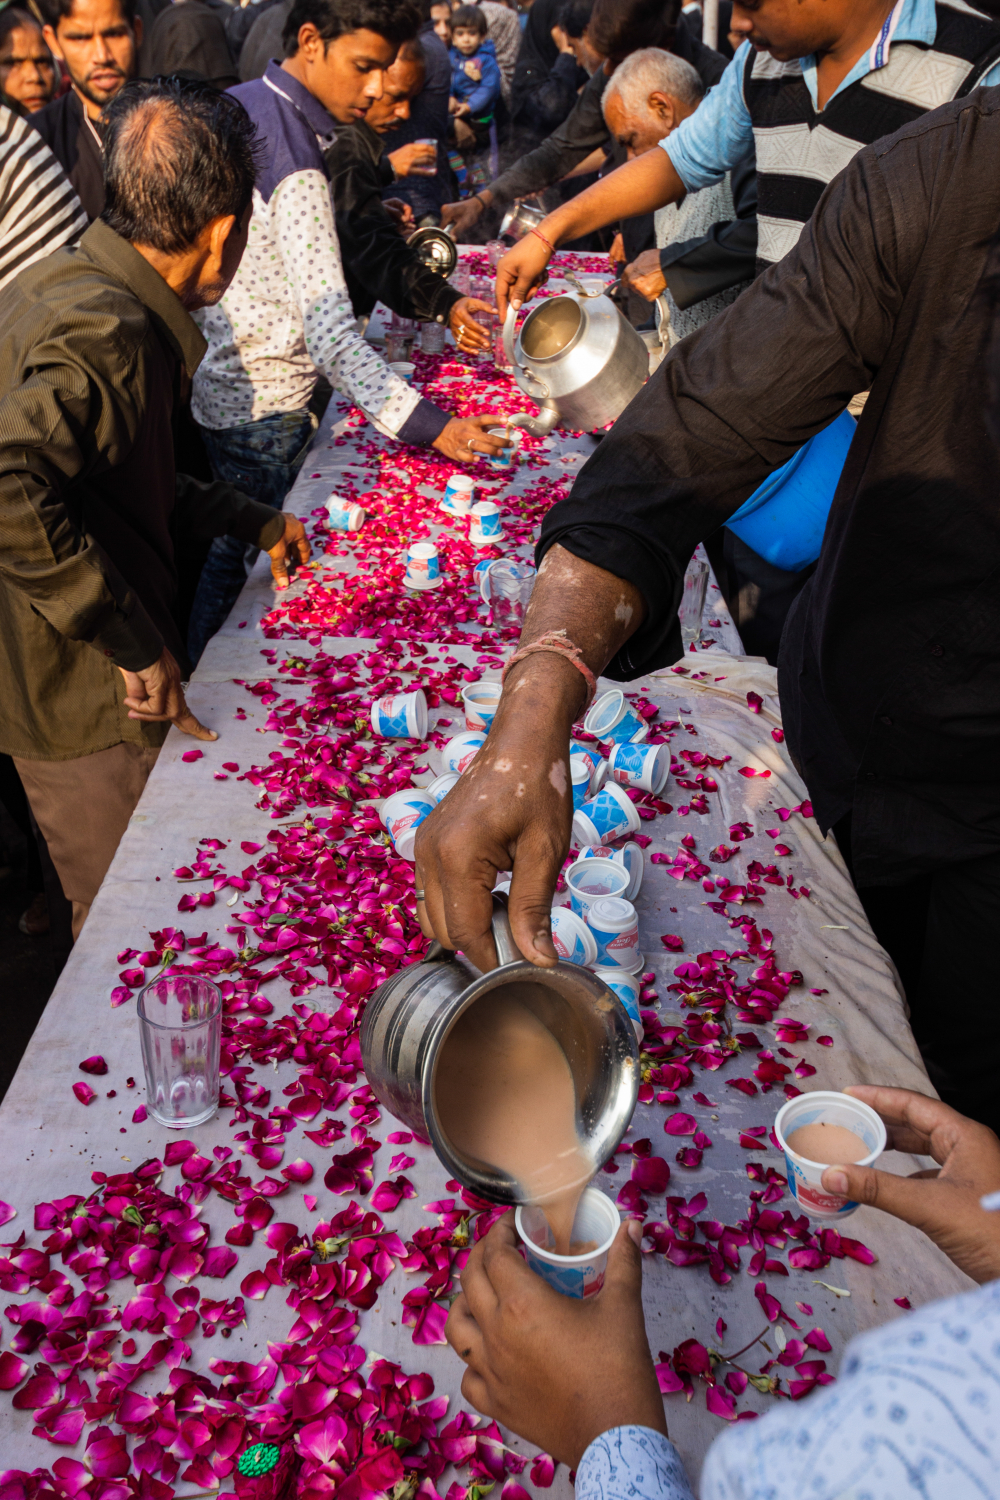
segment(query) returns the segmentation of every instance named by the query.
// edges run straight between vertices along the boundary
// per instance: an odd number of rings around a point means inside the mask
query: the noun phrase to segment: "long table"
[[[178,1495],[232,1488],[233,1459],[254,1435],[260,1394],[239,1375],[282,1345],[267,1399],[315,1377],[289,1358],[296,1289],[272,1229],[259,1229],[231,1255],[203,1262],[239,1225],[233,1201],[256,1223],[264,1204],[294,1240],[353,1206],[378,1211],[385,1233],[377,1298],[342,1293],[362,1376],[382,1369],[380,1358],[431,1377],[452,1422],[462,1409],[461,1368],[439,1334],[454,1281],[403,1302],[429,1280],[420,1246],[440,1225],[456,1275],[458,1248],[483,1206],[465,1203],[428,1146],[391,1140],[400,1124],[374,1107],[355,1068],[350,1011],[374,980],[420,952],[410,878],[378,839],[376,780],[402,760],[419,786],[439,774],[443,741],[463,726],[455,689],[473,675],[497,676],[504,650],[476,597],[470,571],[477,554],[436,507],[451,465],[396,450],[335,397],[286,505],[314,530],[317,565],[278,599],[263,557],[192,679],[188,702],[220,739],[201,746],[172,730],[96,902],[0,1110],[5,1159],[0,1196],[9,1204],[4,1349],[20,1336],[26,1367],[42,1360],[62,1380],[57,1391],[36,1386],[27,1410],[0,1395],[2,1466],[24,1471],[86,1456],[93,1434],[128,1432],[128,1473],[137,1485],[136,1450],[180,1421],[167,1396],[180,1385],[210,1406],[233,1401],[238,1421],[166,1466]],[[651,1345],[670,1379],[668,1356],[688,1339],[725,1354],[762,1337],[737,1364],[809,1386],[855,1333],[971,1284],[919,1233],[864,1208],[842,1226],[852,1250],[796,1226],[769,1130],[787,1087],[832,1088],[867,1080],[930,1091],[891,965],[872,935],[832,838],[822,839],[782,742],[774,671],[746,656],[713,582],[701,645],[681,663],[628,685],[670,740],[675,772],[642,826],[646,863],[639,909],[647,1029],[646,1083],[626,1143],[596,1183],[647,1220],[644,1302]],[[179,1137],[145,1119],[134,993],[156,972],[173,928],[186,935],[176,963],[199,963],[228,987],[226,1104],[212,1121]],[[162,1287],[198,1289],[208,1319],[143,1316],[149,1286],[100,1249],[131,1196],[152,1181],[150,1160],[163,1164],[158,1186],[210,1233],[192,1263],[158,1241]],[[567,487],[595,440],[558,432],[532,443],[511,477],[485,475],[505,514],[504,554],[526,556],[542,510]],[[417,755],[358,733],[358,705],[388,680],[436,687],[430,739]],[[691,1398],[667,1396],[668,1425],[693,1476],[728,1414],[765,1411],[777,1397],[754,1389],[706,1405],[709,1386],[694,1376]],[[523,404],[507,382],[444,360],[427,389],[508,414]],[[447,583],[435,597],[406,595],[397,560],[402,545],[424,534],[440,539]],[[93,1194],[105,1204],[91,1255],[25,1256]],[[330,492],[368,494],[369,520],[357,538],[328,537],[320,509]],[[352,865],[385,872],[374,882],[367,939],[349,931],[361,907],[347,880]],[[470,1485],[467,1449],[453,1444],[437,1489]],[[811,1328],[822,1328],[801,1372],[772,1360]],[[46,1336],[13,1323],[10,1312],[32,1302],[50,1309]],[[68,1293],[54,1271],[94,1299],[56,1336]],[[323,913],[296,927],[294,905],[325,879]],[[510,1474],[534,1449],[507,1433],[499,1462]],[[375,1194],[357,1158],[324,1186],[333,1158],[371,1152]],[[739,1266],[721,1256],[720,1224],[735,1230]],[[318,1057],[340,1065],[341,1079],[317,1084]],[[270,849],[287,863],[282,878],[260,869]],[[550,1479],[544,1464],[521,1477],[534,1490]],[[108,1073],[84,1074],[79,1063],[99,1053]],[[741,996],[718,1013],[714,1000],[727,984]],[[643,1165],[653,1156],[670,1166],[668,1184]],[[551,1491],[569,1497],[569,1476],[557,1468]],[[352,1246],[341,1241],[328,1252],[342,1269]],[[916,1163],[890,1153],[883,1164],[904,1173]],[[358,746],[322,757],[320,739]],[[85,1106],[73,1089],[84,1083],[97,1095]],[[297,837],[311,853],[293,869]],[[294,1407],[293,1430],[312,1418]]]

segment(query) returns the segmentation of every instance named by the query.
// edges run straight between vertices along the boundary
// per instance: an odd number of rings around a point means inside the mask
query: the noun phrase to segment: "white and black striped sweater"
[[[66,244],[74,243],[87,227],[87,219],[76,194],[57,159],[32,126],[6,106],[0,104],[0,288],[6,285],[20,270]]]
[[[820,113],[815,109],[798,60],[778,63],[769,54],[750,52],[744,71],[743,94],[753,124],[758,174],[758,270],[782,258],[794,245],[828,183],[847,165],[857,150],[909,124],[923,114],[971,91],[1000,56],[1000,24],[958,0],[942,0],[936,5],[937,31],[933,46],[905,40],[893,44],[886,63],[834,96]]]

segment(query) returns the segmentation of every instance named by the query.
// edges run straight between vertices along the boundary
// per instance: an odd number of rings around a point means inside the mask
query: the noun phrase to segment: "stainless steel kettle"
[[[529,313],[514,343],[516,311],[509,306],[503,330],[505,354],[519,388],[542,408],[538,417],[522,412],[510,419],[511,425],[523,427],[536,436],[545,436],[557,426],[587,433],[616,419],[645,383],[649,372],[649,358],[645,343],[608,296],[570,293],[542,301]]]
[[[547,215],[544,207],[539,203],[533,204],[525,200],[519,200],[507,210],[500,224],[499,235],[501,239],[506,236],[518,241],[534,228],[538,228]]]
[[[384,1107],[409,1128],[430,1141],[448,1173],[488,1200],[510,1205],[522,1201],[519,1182],[479,1159],[467,1158],[448,1137],[437,1113],[435,1097],[436,1070],[445,1042],[460,1015],[505,991],[530,1008],[557,1040],[569,1064],[575,1086],[578,1134],[598,1166],[610,1157],[624,1137],[636,1105],[640,1078],[637,1044],[631,1021],[615,993],[588,969],[564,961],[544,971],[524,960],[513,942],[504,895],[495,893],[492,929],[500,966],[483,975],[468,961],[434,944],[426,959],[401,970],[380,986],[366,1004],[360,1035],[363,1063],[369,1084]],[[474,1107],[476,1078],[469,1078],[470,1107]]]

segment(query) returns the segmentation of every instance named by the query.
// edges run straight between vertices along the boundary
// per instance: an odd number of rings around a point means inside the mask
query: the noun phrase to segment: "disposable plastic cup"
[[[461,694],[465,710],[466,725],[469,730],[487,732],[490,727],[497,711],[503,687],[498,681],[482,680],[463,689]]]
[[[640,1045],[644,1038],[644,1026],[639,1008],[640,992],[640,983],[636,975],[625,972],[621,969],[595,966],[593,970],[594,975],[599,978],[617,995],[629,1016]]]
[[[473,480],[465,475],[454,475],[448,481],[439,508],[454,518],[463,518],[469,515],[475,496],[475,485]]]
[[[585,920],[592,904],[597,900],[608,897],[625,897],[630,881],[628,872],[624,865],[611,860],[600,861],[580,858],[567,870],[565,878],[570,895],[572,910]]]
[[[519,456],[519,451],[521,444],[521,434],[519,430],[506,427],[496,427],[487,430],[488,435],[503,438],[510,442],[512,446],[505,448],[498,454],[486,455],[488,464],[493,468],[506,470],[512,468]]]
[[[373,703],[370,717],[373,730],[377,735],[387,738],[407,738],[425,740],[428,729],[428,714],[425,694],[418,688],[406,693],[399,693],[383,696]]]
[[[620,896],[599,897],[590,906],[586,916],[587,924],[598,947],[597,966],[622,968],[628,972],[636,972],[642,967],[643,957],[639,949],[638,919],[634,906]]]
[[[598,793],[574,813],[572,831],[574,838],[580,846],[596,846],[630,833],[639,832],[640,822],[638,811],[621,787],[612,782],[602,787]]]
[[[611,777],[621,785],[657,794],[663,789],[669,776],[670,762],[670,750],[668,744],[650,745],[639,743],[616,743],[610,755],[608,764]]]
[[[366,518],[366,511],[360,505],[332,494],[327,501],[328,523],[332,530],[348,532],[355,532],[360,530]]]
[[[594,701],[584,720],[584,729],[601,741],[613,740],[616,744],[645,739],[649,727],[626,701],[622,690],[614,689],[603,694]]]
[[[832,1163],[814,1162],[792,1150],[788,1144],[788,1137],[801,1127],[815,1123],[842,1126],[857,1136],[866,1149],[866,1154],[855,1165],[871,1166],[886,1148],[887,1133],[883,1122],[872,1108],[848,1095],[834,1091],[811,1091],[788,1101],[777,1113],[774,1131],[785,1157],[789,1191],[810,1218],[838,1219],[847,1217],[857,1209],[859,1202],[826,1192],[822,1185],[822,1175]]]
[[[437,804],[425,789],[409,788],[395,793],[385,800],[380,811],[380,817],[390,836],[397,854],[402,858],[410,861],[414,860],[414,847],[417,828]]]
[[[627,900],[633,901],[641,887],[644,873],[644,857],[642,848],[634,841],[620,842],[616,844],[604,845],[581,849],[580,859],[609,859],[623,866],[629,872],[630,882],[628,890],[624,893]]]
[[[140,992],[137,1003],[141,1051],[145,1075],[147,1111],[159,1125],[172,1129],[188,1129],[206,1122],[216,1113],[219,1099],[222,996],[218,986],[205,978],[187,974],[157,977]]]
[[[404,555],[406,568],[404,584],[409,589],[422,590],[439,586],[442,581],[438,548],[434,543],[421,541],[410,545]]]
[[[485,742],[486,734],[480,731],[466,731],[460,733],[447,742],[442,753],[446,771],[461,774],[465,771]]]
[[[406,361],[393,361],[389,366],[393,373],[409,383],[412,382],[416,367],[413,363]]]
[[[592,771],[588,760],[582,756],[573,754],[569,758],[572,789],[573,805],[575,811],[581,807],[589,795],[591,783]]]
[[[581,754],[590,761],[592,772],[596,770],[601,759],[600,752],[597,746],[574,738],[570,739],[569,746],[570,754]]]
[[[567,906],[554,906],[551,911],[551,933],[554,946],[560,959],[583,966],[596,964],[598,955],[597,944],[583,919]]]
[[[470,540],[475,544],[489,545],[502,539],[503,533],[499,507],[492,501],[477,501],[470,509]]]
[[[436,804],[442,800],[457,782],[460,778],[458,773],[448,772],[438,777],[427,786],[426,791]]]
[[[541,1207],[520,1204],[515,1213],[515,1226],[523,1245],[527,1264],[553,1288],[564,1295],[579,1298],[595,1295],[604,1284],[608,1253],[620,1226],[620,1214],[614,1205],[599,1189],[587,1188],[581,1198],[571,1233],[571,1243],[594,1243],[595,1248],[585,1254],[563,1256],[555,1253],[552,1234]]]

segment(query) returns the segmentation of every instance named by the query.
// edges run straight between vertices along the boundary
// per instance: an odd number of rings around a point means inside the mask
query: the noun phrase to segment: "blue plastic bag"
[[[766,480],[725,524],[732,532],[773,566],[789,571],[799,571],[819,558],[827,517],[857,424],[847,409],[834,422],[813,437]]]

